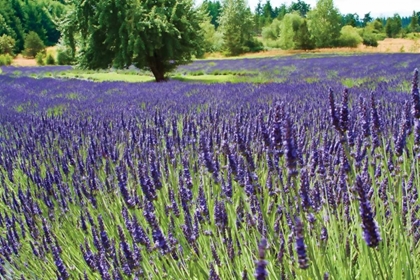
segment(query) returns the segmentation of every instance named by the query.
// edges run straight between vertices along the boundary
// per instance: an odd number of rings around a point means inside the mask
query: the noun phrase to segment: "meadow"
[[[420,101],[418,85],[419,54],[369,54],[353,56],[316,55],[226,60],[202,60],[178,68],[165,83],[142,82],[148,74],[131,69],[117,73],[123,81],[110,81],[110,72],[87,72],[65,67],[3,67],[0,77],[0,237],[0,275],[6,279],[342,279],[420,279],[420,164]]]

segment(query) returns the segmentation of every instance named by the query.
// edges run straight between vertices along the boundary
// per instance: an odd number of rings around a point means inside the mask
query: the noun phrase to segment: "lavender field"
[[[348,279],[420,279],[420,104],[417,68],[420,64],[420,56],[411,54],[305,58],[298,57],[208,61],[198,61],[178,69],[179,73],[238,71],[250,76],[263,72],[271,77],[264,83],[232,83],[206,84],[171,81],[164,83],[93,82],[73,79],[31,78],[43,68],[27,69],[5,68],[0,76],[0,264],[0,275],[5,279]],[[69,70],[51,68],[43,72]]]

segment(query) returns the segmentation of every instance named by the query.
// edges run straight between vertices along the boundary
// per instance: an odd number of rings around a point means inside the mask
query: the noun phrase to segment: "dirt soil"
[[[14,66],[37,66],[35,59],[24,58],[20,53],[13,61],[12,64]]]

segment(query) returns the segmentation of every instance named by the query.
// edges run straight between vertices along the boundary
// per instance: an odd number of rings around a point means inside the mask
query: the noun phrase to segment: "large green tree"
[[[281,22],[280,29],[281,30],[279,42],[282,49],[293,49],[296,47],[295,43],[296,35],[299,29],[299,28],[303,21],[303,18],[296,12],[292,12],[294,13],[289,13],[285,15],[285,16]]]
[[[79,36],[79,65],[84,68],[95,69],[112,67],[123,68],[133,65],[142,69],[149,69],[153,74],[157,82],[164,81],[167,73],[179,65],[189,63],[193,56],[201,53],[203,39],[200,23],[201,14],[194,7],[193,0],[71,0],[74,7],[67,16],[63,24],[63,31],[70,42],[73,37],[73,49],[75,45],[75,36]]]
[[[317,47],[333,47],[337,46],[341,28],[341,17],[338,10],[334,5],[333,0],[319,0],[317,3],[315,8],[309,12],[307,16],[308,20],[308,27]]]
[[[22,18],[19,17],[20,12],[19,5],[20,4],[19,0],[0,0],[0,35],[7,35],[12,37],[16,42],[14,52],[19,53],[24,47],[24,40],[25,34],[22,22]]]
[[[295,35],[295,49],[310,50],[314,49],[315,47],[313,40],[309,32],[306,19],[303,19]]]
[[[387,18],[385,28],[385,30],[387,37],[392,38],[394,38],[398,36],[398,35],[401,31],[402,27],[402,23],[401,18],[398,14],[393,14],[395,15],[391,18],[392,17]]]
[[[225,0],[224,2],[222,14],[220,18],[220,24],[219,29],[223,35],[223,49],[226,55],[236,55],[255,50],[259,43],[253,38],[253,31],[254,23],[252,19],[252,15],[250,10],[247,6],[245,0]]]
[[[419,30],[419,21],[418,23],[419,19],[418,16],[414,10],[410,21],[410,23],[409,28],[411,32],[415,32]]]
[[[297,12],[301,15],[299,16],[305,17],[306,15],[310,10],[310,4],[305,3],[304,1],[298,0],[296,1],[298,2],[293,1],[290,5],[288,11],[290,12],[288,13],[296,11]]]
[[[45,46],[42,40],[36,32],[32,31],[30,31],[25,37],[24,48],[25,46],[25,52],[24,50],[25,55],[29,56],[30,57],[34,57],[40,52],[44,51],[45,47]]]

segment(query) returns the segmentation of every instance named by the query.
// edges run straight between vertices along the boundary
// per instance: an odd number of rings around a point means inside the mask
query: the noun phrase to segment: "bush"
[[[261,42],[254,38],[248,39],[250,40],[245,41],[245,49],[250,52],[258,52],[264,50],[264,46],[263,46],[262,42]]]
[[[13,57],[11,55],[7,54],[2,54],[4,55],[0,55],[0,66],[4,66],[11,65],[12,61],[13,61]]]
[[[69,50],[62,47],[58,47],[60,48],[57,48],[57,64],[60,65],[69,65],[73,64],[73,59]]]
[[[362,36],[363,40],[363,44],[367,46],[377,47],[378,46],[377,37],[375,34],[368,32],[364,32]]]
[[[36,60],[37,65],[41,65],[39,66],[45,65],[44,58],[44,54],[42,52],[38,52],[40,53],[37,53],[35,58]]]
[[[3,34],[0,38],[0,54],[8,54],[13,55],[13,49],[15,45],[15,40],[11,37],[7,35]]]
[[[43,52],[45,49],[45,45],[36,32],[31,31],[26,35],[24,45],[25,50],[24,51],[25,55],[29,56],[30,57],[36,57],[38,53]]]
[[[262,34],[263,40],[274,40],[274,41],[278,39],[280,35],[280,29],[281,21],[277,20],[279,19],[274,19],[272,23],[268,26],[262,28]]]
[[[46,58],[46,64],[49,65],[55,65],[56,63],[55,58],[49,53]]]
[[[339,42],[340,46],[345,47],[350,47],[354,48],[358,46],[359,44],[363,42],[362,38],[359,34],[356,28],[353,27],[349,25],[343,26],[340,32],[341,34],[339,38]]]

